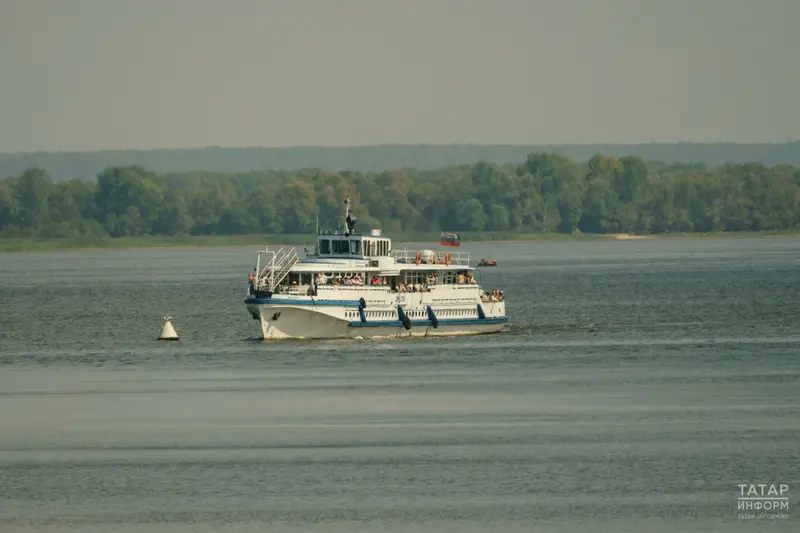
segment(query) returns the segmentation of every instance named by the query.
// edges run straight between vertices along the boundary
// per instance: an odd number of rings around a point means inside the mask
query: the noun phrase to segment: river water
[[[500,266],[481,272],[484,287],[504,287],[511,324],[508,334],[441,339],[301,342],[259,342],[257,326],[242,305],[255,250],[237,248],[0,254],[0,530],[65,532],[416,531],[798,531],[800,474],[800,238],[761,238],[463,245],[475,258],[494,257]],[[767,512],[737,510],[741,484],[787,485],[788,509]],[[164,314],[174,315],[180,343],[156,342]]]

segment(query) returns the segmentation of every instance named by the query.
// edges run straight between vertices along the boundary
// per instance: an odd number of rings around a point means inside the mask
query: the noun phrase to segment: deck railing
[[[450,258],[449,264],[459,266],[469,266],[470,256],[470,252],[451,252],[428,250],[418,250],[396,249],[392,251],[392,255],[398,263],[415,263],[418,253],[420,257],[420,264],[445,264],[448,254]]]
[[[258,252],[257,267],[257,280],[256,289],[266,288],[270,291],[274,291],[278,284],[280,284],[287,275],[290,269],[298,262],[299,258],[295,248],[287,250],[282,248],[275,251],[271,251],[267,250]],[[265,266],[261,267],[262,262],[261,257],[263,253],[266,257],[267,261]]]

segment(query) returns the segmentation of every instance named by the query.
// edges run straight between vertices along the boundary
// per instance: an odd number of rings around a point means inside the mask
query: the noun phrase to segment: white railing
[[[256,269],[258,273],[256,287],[258,289],[266,288],[270,291],[274,291],[277,286],[284,280],[293,266],[298,262],[299,258],[296,249],[292,248],[287,251],[282,248],[275,251],[271,251],[267,250],[258,252],[258,257]],[[265,266],[261,268],[261,254],[265,254],[268,258]]]
[[[470,252],[452,252],[428,250],[422,250],[394,249],[391,254],[398,263],[415,264],[418,254],[420,259],[420,264],[446,264],[449,255],[449,265],[464,266],[469,266],[470,256]]]

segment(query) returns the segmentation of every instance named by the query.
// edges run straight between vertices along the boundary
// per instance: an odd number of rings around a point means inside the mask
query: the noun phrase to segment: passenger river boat
[[[314,250],[301,259],[295,248],[258,251],[255,271],[251,273],[245,305],[254,320],[258,321],[264,339],[384,338],[482,334],[502,331],[507,323],[503,290],[485,291],[475,278],[475,269],[471,267],[469,253],[426,250],[393,250],[391,239],[374,230],[367,234],[355,234],[356,219],[349,214],[349,198],[345,203],[345,231],[317,229]],[[457,247],[459,243],[458,234],[442,233],[442,244]]]

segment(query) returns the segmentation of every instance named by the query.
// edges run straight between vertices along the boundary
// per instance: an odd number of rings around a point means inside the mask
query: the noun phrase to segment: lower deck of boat
[[[259,321],[264,339],[315,339],[338,338],[464,335],[498,332],[502,330],[507,321],[503,302],[474,303],[468,307],[463,305],[453,306],[422,306],[404,307],[400,305],[377,307],[322,305],[307,305],[260,299],[249,300],[248,309],[254,319]]]

